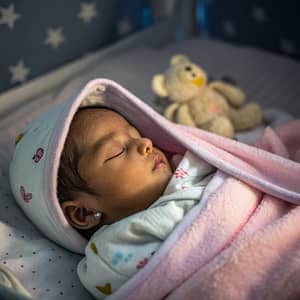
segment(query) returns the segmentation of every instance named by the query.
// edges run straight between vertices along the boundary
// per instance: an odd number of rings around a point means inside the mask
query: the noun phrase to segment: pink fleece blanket
[[[296,205],[300,204],[300,164],[292,160],[300,161],[300,120],[289,123],[274,131],[268,127],[260,141],[253,147],[199,130],[170,123],[137,98],[114,82],[102,79],[91,82],[82,92],[82,96],[95,85],[102,84],[107,85],[107,96],[110,105],[120,111],[158,146],[168,151],[181,153],[188,149],[217,167],[220,171],[211,184],[218,188],[207,194],[202,206],[198,206],[191,210],[145,267],[134,276],[118,291],[108,299],[147,299],[151,300],[168,299],[300,299],[300,246],[300,231],[297,225],[300,221],[300,208]],[[77,91],[70,89],[58,96],[59,100],[77,96]]]
[[[264,136],[253,147],[196,129],[173,124],[167,121],[127,91],[113,82],[104,80],[94,80],[87,89],[99,83],[107,85],[107,93],[110,105],[120,111],[158,146],[168,151],[181,152],[188,149],[219,168],[214,184],[219,187],[208,195],[202,207],[194,207],[164,243],[148,264],[108,299],[215,299],[293,299],[300,298],[300,286],[299,282],[300,268],[300,231],[297,225],[300,221],[300,177],[300,120],[292,122],[274,131],[270,128],[266,128]]]

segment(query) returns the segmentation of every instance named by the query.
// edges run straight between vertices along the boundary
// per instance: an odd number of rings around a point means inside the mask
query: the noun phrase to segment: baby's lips
[[[153,171],[154,170],[156,170],[162,162],[163,164],[164,162],[164,161],[160,154],[155,154],[154,161]]]

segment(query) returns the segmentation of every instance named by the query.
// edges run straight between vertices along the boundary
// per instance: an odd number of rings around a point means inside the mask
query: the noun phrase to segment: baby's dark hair
[[[65,142],[63,151],[61,155],[57,181],[57,195],[59,199],[60,203],[72,199],[75,193],[80,192],[85,192],[90,194],[94,194],[92,190],[88,185],[86,181],[81,177],[78,171],[78,163],[81,155],[81,151],[80,146],[76,143],[73,135],[69,133]],[[77,121],[76,120],[79,112],[86,108],[82,108],[77,111],[74,117],[72,123]]]
[[[79,154],[79,149],[71,135],[69,136],[66,141],[60,160],[60,164],[58,173],[57,186],[57,193],[59,200],[61,203],[68,200],[71,200],[74,194],[75,193],[81,191],[90,193],[90,189],[84,179],[80,175],[77,168],[80,155]]]

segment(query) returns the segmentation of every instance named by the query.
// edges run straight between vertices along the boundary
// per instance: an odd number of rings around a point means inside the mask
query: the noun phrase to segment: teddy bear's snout
[[[204,85],[205,83],[205,79],[201,76],[196,76],[195,78],[191,80],[191,84],[192,83],[197,86],[200,87]]]
[[[184,70],[186,74],[185,76],[187,77],[190,82],[198,87],[201,87],[205,85],[206,84],[206,80],[204,76],[202,74],[198,69],[199,68],[192,66],[194,65],[186,65],[184,69]]]

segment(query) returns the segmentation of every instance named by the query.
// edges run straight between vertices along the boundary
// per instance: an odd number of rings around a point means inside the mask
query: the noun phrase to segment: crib
[[[16,204],[10,191],[8,175],[8,165],[16,137],[22,128],[34,117],[73,93],[93,78],[102,77],[111,79],[119,83],[142,99],[159,113],[163,113],[163,103],[157,100],[151,88],[151,78],[166,69],[173,54],[185,54],[208,71],[211,78],[218,79],[228,78],[236,83],[246,91],[248,99],[257,101],[262,107],[264,114],[264,125],[239,137],[243,141],[251,143],[261,134],[261,130],[268,125],[277,126],[300,116],[300,62],[300,41],[297,32],[297,4],[285,7],[281,12],[286,18],[279,30],[276,26],[281,7],[275,4],[271,7],[258,1],[245,1],[245,5],[233,14],[237,1],[231,0],[224,3],[218,0],[122,1],[116,0],[110,1],[98,0],[86,2],[76,1],[54,1],[33,6],[14,0],[0,2],[0,35],[2,42],[0,46],[0,75],[1,79],[0,88],[0,230],[1,234],[0,253],[0,264],[11,269],[30,294],[33,299],[93,299],[82,286],[76,274],[76,266],[81,256],[70,252],[48,240],[33,226]],[[24,296],[8,292],[5,288],[0,288],[0,299],[28,299]],[[27,19],[40,16],[35,23]]]

